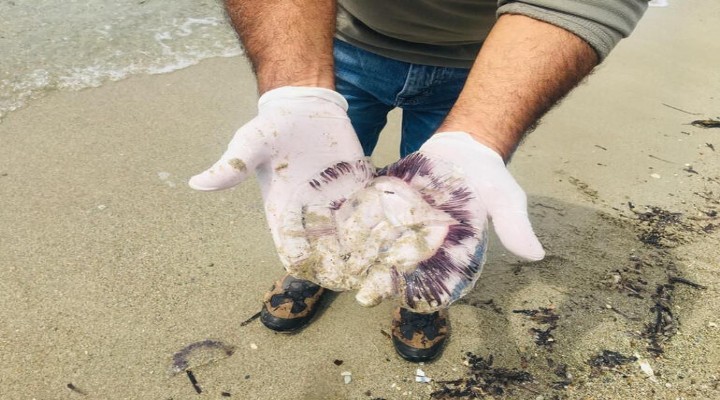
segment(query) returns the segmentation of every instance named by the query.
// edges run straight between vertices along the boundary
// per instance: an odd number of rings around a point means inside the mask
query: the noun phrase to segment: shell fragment
[[[429,383],[433,380],[431,378],[427,377],[424,371],[420,369],[417,369],[416,372],[415,377],[415,381],[421,383]]]

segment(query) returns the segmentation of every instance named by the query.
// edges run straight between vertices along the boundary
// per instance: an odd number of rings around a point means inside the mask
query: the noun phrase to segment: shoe
[[[263,306],[261,312],[261,321],[267,328],[280,332],[290,332],[295,331],[307,325],[316,313],[320,302],[325,292],[325,289],[309,281],[295,278],[288,274],[273,284],[270,290],[265,294]]]
[[[448,319],[448,312],[446,308],[430,314],[415,313],[399,306],[393,312],[392,329],[392,340],[397,353],[406,360],[413,362],[423,362],[430,361],[438,357],[442,352],[444,345],[449,334]]]

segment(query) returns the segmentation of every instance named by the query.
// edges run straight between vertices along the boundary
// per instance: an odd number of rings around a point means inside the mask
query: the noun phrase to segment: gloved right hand
[[[289,273],[296,277],[309,280],[331,289],[345,289],[359,285],[358,274],[343,270],[343,262],[333,215],[346,199],[367,185],[373,177],[374,169],[365,156],[347,115],[347,101],[338,93],[329,89],[305,87],[283,87],[266,92],[259,100],[259,115],[240,128],[229,144],[227,150],[212,167],[190,179],[189,184],[193,189],[204,191],[222,190],[237,185],[255,170],[263,194],[266,217],[281,261]]]
[[[490,219],[501,242],[510,252],[529,260],[541,260],[545,253],[531,226],[527,211],[526,195],[508,171],[500,155],[464,132],[444,132],[435,134],[419,150],[382,170],[369,187],[358,194],[354,207],[339,226],[347,229],[344,238],[352,238],[353,231],[362,234],[362,243],[367,255],[361,262],[372,265],[355,299],[363,305],[372,306],[387,298],[396,298],[403,307],[425,314],[446,307],[469,292],[475,284],[482,270],[486,252],[488,219]]]

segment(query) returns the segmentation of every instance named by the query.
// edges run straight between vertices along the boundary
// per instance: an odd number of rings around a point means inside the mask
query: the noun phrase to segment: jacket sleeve
[[[497,14],[520,14],[558,26],[575,34],[590,44],[598,55],[600,61],[604,60],[610,52],[621,39],[630,35],[648,6],[648,0],[522,0],[518,1],[508,0],[499,0]]]

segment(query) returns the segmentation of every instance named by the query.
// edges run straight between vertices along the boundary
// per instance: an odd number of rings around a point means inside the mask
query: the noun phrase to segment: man
[[[301,216],[314,196],[325,196],[314,204],[342,202],[362,188],[370,178],[362,158],[373,151],[390,109],[403,108],[401,163],[412,153],[450,164],[454,170],[464,171],[464,183],[481,204],[473,211],[479,219],[489,216],[504,247],[527,260],[541,260],[545,253],[533,232],[527,214],[525,194],[504,167],[521,140],[542,115],[604,59],[621,38],[628,36],[647,7],[647,0],[488,1],[484,0],[339,0],[271,1],[226,0],[226,8],[256,73],[260,97],[258,117],[239,129],[222,158],[213,167],[190,180],[191,187],[201,190],[225,189],[242,181],[249,172],[256,169],[263,193],[269,224],[281,258],[290,273],[305,280],[286,276],[276,283],[266,297],[261,319],[269,328],[284,332],[299,329],[310,321],[331,279],[323,270],[332,270],[335,261],[325,258],[309,267],[307,261],[315,246],[309,235],[296,235],[305,228]],[[446,308],[425,315],[399,306],[393,314],[392,333],[396,351],[410,361],[427,361],[439,356],[448,333]],[[316,191],[305,189],[309,180],[317,184]]]

